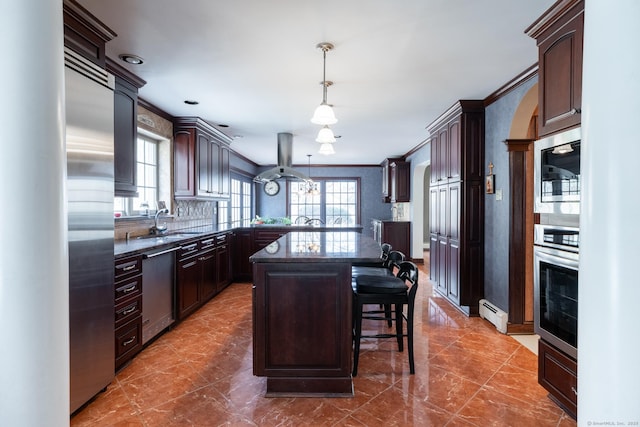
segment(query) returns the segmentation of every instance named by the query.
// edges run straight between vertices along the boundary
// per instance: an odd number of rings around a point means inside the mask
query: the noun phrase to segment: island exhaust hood
[[[290,178],[305,181],[312,181],[309,177],[291,167],[292,163],[292,151],[293,135],[290,133],[277,133],[277,139],[278,145],[277,166],[261,173],[253,179],[255,182],[262,183],[282,178]]]

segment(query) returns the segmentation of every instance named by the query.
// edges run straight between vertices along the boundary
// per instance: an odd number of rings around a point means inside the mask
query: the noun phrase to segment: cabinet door
[[[253,240],[253,230],[249,229],[244,230],[238,230],[234,232],[233,241],[233,275],[234,281],[252,281],[252,265],[249,261],[249,257],[255,252]]]
[[[441,178],[441,172],[440,174],[441,167],[439,161],[439,153],[440,147],[438,138],[437,134],[432,136],[430,140],[431,150],[431,167],[430,182],[432,185],[437,183]]]
[[[575,418],[577,414],[577,361],[571,358],[540,339],[539,341],[538,374],[538,381],[561,405],[561,406]]]
[[[402,161],[395,161],[391,163],[391,202],[410,202],[410,162]]]
[[[137,128],[137,88],[118,76],[115,77],[114,101],[114,184],[115,196],[129,197],[133,196],[137,196],[136,173],[136,150]]]
[[[438,235],[434,233],[430,233],[430,246],[429,253],[430,251],[429,260],[429,277],[433,282],[437,284],[438,279],[439,275],[439,264],[438,260],[439,258],[439,252]]]
[[[207,301],[217,293],[216,273],[217,275],[216,254],[216,250],[212,250],[198,255],[198,260],[200,271],[200,302],[203,303]]]
[[[192,197],[196,195],[195,188],[195,130],[190,129],[186,130],[179,130],[175,132],[174,137],[174,194],[176,198]]]
[[[447,279],[447,296],[458,305],[460,302],[460,242],[461,238],[460,231],[461,205],[461,190],[460,181],[449,185],[448,197],[449,201],[448,213],[449,217],[448,221],[449,225],[449,230],[447,248],[447,268],[449,273]]]
[[[218,194],[220,198],[230,198],[230,149],[226,145],[221,143],[219,147],[219,165],[218,177],[219,183]]]
[[[446,161],[447,164],[446,169],[448,173],[447,178],[454,179],[460,179],[462,162],[461,142],[460,125],[460,119],[458,118],[448,124],[448,155]]]
[[[437,288],[439,292],[443,295],[447,295],[447,272],[448,264],[447,260],[448,252],[448,238],[443,235],[438,235],[438,240],[437,244],[438,248],[437,265],[437,270],[438,274],[436,278],[437,282]]]
[[[438,131],[438,157],[437,162],[439,166],[437,181],[441,181],[447,179],[450,174],[450,170],[449,153],[449,140],[448,127],[445,126]]]
[[[211,179],[212,173],[211,165],[212,157],[212,144],[207,135],[198,132],[196,135],[197,145],[197,197],[211,197],[212,195]]]
[[[558,21],[538,37],[539,55],[539,85],[540,127],[539,132],[541,136],[579,125],[581,121],[582,58],[583,52],[583,14],[584,4],[581,2]]]
[[[197,257],[178,262],[177,279],[177,286],[178,318],[182,320],[198,308],[200,301],[198,289],[201,275]]]
[[[230,282],[230,253],[228,245],[225,244],[216,248],[216,292],[222,291]]]
[[[391,194],[390,192],[389,161],[390,160],[386,159],[381,163],[382,183],[382,197],[383,203],[389,203]]]

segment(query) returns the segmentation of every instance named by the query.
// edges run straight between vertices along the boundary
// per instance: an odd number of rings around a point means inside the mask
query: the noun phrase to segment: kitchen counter
[[[314,232],[290,232],[251,256],[254,282],[253,321],[254,334],[253,347],[254,375],[267,377],[267,396],[353,396],[353,385],[351,376],[352,354],[352,301],[351,270],[352,262],[374,262],[381,257],[381,246],[371,238],[356,232]]]

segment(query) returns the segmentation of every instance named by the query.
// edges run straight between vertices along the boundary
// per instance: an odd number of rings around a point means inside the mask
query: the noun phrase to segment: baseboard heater
[[[508,317],[507,313],[503,311],[490,302],[485,299],[481,299],[479,302],[479,313],[480,317],[487,320],[491,323],[495,325],[497,330],[502,333],[507,334],[507,327]]]

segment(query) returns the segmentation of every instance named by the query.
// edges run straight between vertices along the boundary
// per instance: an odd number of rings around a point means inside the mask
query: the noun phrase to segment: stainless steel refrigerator
[[[114,255],[113,251],[114,233],[113,199],[114,195],[114,111],[113,76],[68,49],[65,52],[65,77],[67,181],[69,273],[70,351],[70,413],[75,411],[106,387],[114,379]]]

